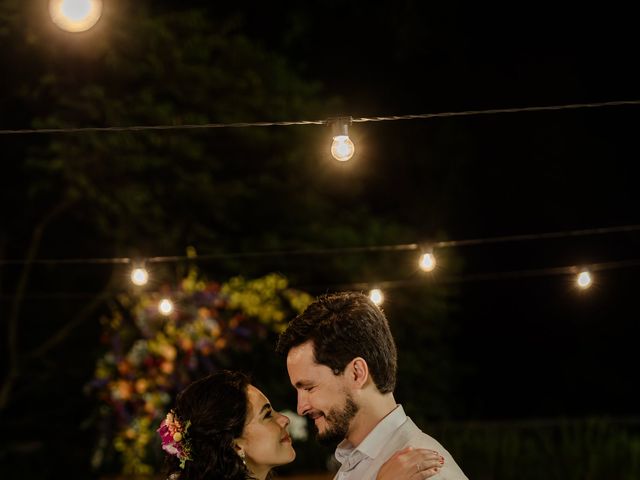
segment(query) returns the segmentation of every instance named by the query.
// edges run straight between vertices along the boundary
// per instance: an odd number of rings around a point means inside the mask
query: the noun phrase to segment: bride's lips
[[[281,439],[280,442],[283,443],[291,443],[291,436],[290,438],[289,434],[285,434]]]

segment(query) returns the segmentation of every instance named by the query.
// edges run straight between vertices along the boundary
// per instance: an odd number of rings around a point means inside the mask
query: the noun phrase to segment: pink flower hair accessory
[[[161,438],[162,442],[162,449],[166,452],[177,457],[180,462],[180,468],[184,469],[186,461],[192,460],[191,456],[190,445],[187,436],[188,429],[191,422],[189,421],[183,424],[172,409],[167,414],[165,418],[161,423],[157,431]]]

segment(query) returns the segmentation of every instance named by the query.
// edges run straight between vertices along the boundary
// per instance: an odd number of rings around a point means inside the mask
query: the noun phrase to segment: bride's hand
[[[437,474],[444,463],[444,458],[435,451],[421,448],[407,447],[398,451],[383,464],[375,480],[423,480],[431,477]]]

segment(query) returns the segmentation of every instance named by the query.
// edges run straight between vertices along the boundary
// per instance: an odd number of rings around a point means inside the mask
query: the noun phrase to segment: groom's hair
[[[332,369],[335,375],[341,375],[350,361],[357,357],[361,357],[366,361],[374,383],[381,393],[393,392],[396,383],[397,361],[397,349],[386,318],[382,310],[365,295],[357,292],[342,292],[322,296],[308,306],[304,312],[293,319],[284,332],[280,335],[276,349],[280,353],[285,355],[293,348],[311,340],[314,351],[315,362],[327,366]]]

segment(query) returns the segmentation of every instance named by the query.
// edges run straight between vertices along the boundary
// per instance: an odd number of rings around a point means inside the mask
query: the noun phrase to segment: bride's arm
[[[441,455],[434,451],[420,448],[407,447],[398,451],[383,464],[375,480],[423,480],[431,477],[437,474],[444,463],[444,459]]]

